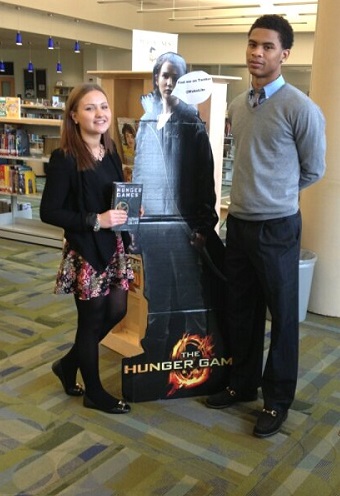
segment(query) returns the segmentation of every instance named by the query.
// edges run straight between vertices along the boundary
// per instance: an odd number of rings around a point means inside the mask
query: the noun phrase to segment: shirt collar
[[[268,99],[269,98],[285,84],[285,80],[281,74],[278,78],[264,86],[263,89],[265,94],[265,98]],[[252,86],[250,90],[251,94],[253,94],[254,90]]]

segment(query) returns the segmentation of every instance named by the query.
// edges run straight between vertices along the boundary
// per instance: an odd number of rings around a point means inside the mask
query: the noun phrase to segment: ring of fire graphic
[[[170,359],[174,361],[179,360],[183,360],[184,365],[182,369],[178,370],[173,370],[169,375],[168,385],[171,385],[171,389],[167,394],[167,396],[172,396],[178,389],[187,389],[196,387],[206,382],[210,375],[211,371],[211,367],[203,367],[199,365],[203,358],[209,361],[213,356],[213,350],[214,346],[212,340],[212,336],[207,336],[191,335],[186,332],[173,348]]]

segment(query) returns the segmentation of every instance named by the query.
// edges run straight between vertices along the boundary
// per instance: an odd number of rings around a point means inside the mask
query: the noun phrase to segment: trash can
[[[313,252],[309,250],[305,249],[300,249],[299,268],[299,322],[303,322],[306,318],[311,289],[314,270],[314,267],[317,260],[317,255]],[[268,307],[266,316],[267,320],[271,320],[271,315]]]
[[[305,321],[307,312],[310,295],[315,264],[317,260],[317,255],[313,252],[309,250],[305,249],[300,249],[299,270],[299,322]]]

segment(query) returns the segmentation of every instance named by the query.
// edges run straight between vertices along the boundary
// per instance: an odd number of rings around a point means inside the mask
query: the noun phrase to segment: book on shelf
[[[6,117],[8,118],[17,119],[21,118],[21,99],[18,97],[6,97],[5,105],[6,113]]]
[[[19,127],[15,124],[4,124],[3,128],[0,132],[0,155],[13,156],[17,157],[20,156],[30,156],[30,148],[29,137],[27,132],[24,128]]]
[[[123,209],[127,212],[128,216],[127,222],[120,226],[116,226],[113,230],[118,231],[129,230],[129,231],[138,229],[142,197],[142,184],[127,182],[113,182],[111,208]]]
[[[11,187],[10,172],[10,165],[6,164],[0,164],[0,191],[2,192],[9,193],[12,191]]]
[[[4,97],[0,96],[0,117],[6,117],[7,113],[6,108],[6,97]]]
[[[25,194],[23,195],[34,194],[37,192],[36,187],[36,177],[34,172],[29,166],[21,164],[0,164],[0,191],[6,193]]]
[[[134,162],[135,150],[135,141],[137,130],[139,120],[134,118],[124,117],[117,117],[117,121],[119,133],[120,142],[122,147],[122,155],[123,153],[122,161],[125,166],[133,166]]]

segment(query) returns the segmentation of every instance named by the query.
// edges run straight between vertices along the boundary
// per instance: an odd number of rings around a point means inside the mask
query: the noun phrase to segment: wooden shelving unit
[[[69,95],[73,88],[73,86],[60,86],[56,85],[55,87],[54,85],[53,96],[58,96],[60,100],[64,102],[66,101]]]
[[[0,125],[3,124],[16,124],[22,126],[35,126],[52,127],[56,127],[60,129],[62,124],[62,121],[57,119],[43,119],[36,117],[38,118],[13,118],[1,117],[0,120]]]
[[[21,118],[34,118],[54,120],[62,120],[64,112],[64,109],[60,107],[56,107],[43,105],[21,104]]]
[[[30,201],[31,199],[36,201],[40,199],[40,195],[26,195],[14,194],[0,191],[1,196],[10,198],[11,206],[11,212],[0,213],[0,237],[10,239],[61,248],[63,243],[63,230],[43,223],[39,220],[32,219],[32,210],[18,210],[18,200]],[[3,124],[12,124],[31,128],[36,133],[43,133],[49,135],[53,131],[59,135],[62,121],[58,119],[44,119],[38,118],[0,118],[0,126]],[[49,158],[45,156],[28,156],[0,155],[0,159],[5,159],[10,161],[10,163],[25,162],[32,167],[33,170],[38,170],[39,175],[43,175],[43,164],[48,162]]]

